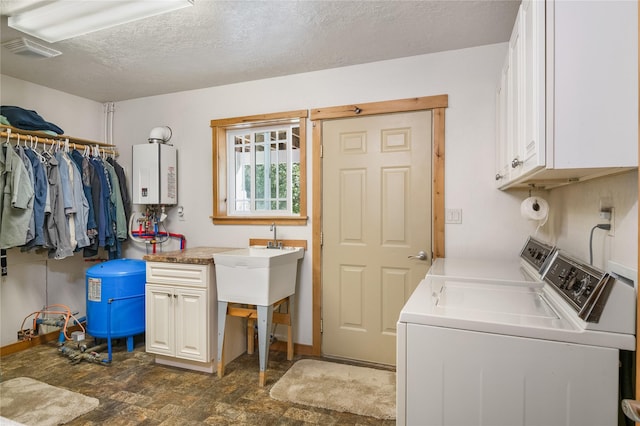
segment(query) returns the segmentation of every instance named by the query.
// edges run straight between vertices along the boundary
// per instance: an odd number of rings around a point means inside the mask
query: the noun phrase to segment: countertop
[[[175,263],[198,264],[205,265],[214,263],[213,254],[238,249],[236,248],[210,247],[195,247],[182,250],[152,254],[148,254],[142,257],[144,261],[160,262]]]

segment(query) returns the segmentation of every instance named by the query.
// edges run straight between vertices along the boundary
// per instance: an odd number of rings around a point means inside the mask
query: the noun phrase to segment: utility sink
[[[250,247],[213,254],[216,276],[218,302],[222,301],[265,306],[269,306],[281,299],[294,294],[297,278],[298,260],[304,256],[304,249],[295,247],[273,248],[267,248],[263,246],[252,246]]]

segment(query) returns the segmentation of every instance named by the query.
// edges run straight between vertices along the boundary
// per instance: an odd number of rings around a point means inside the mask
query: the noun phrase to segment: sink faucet
[[[272,223],[270,227],[270,231],[273,231],[273,241],[269,241],[267,245],[267,248],[282,248],[282,241],[278,242],[277,240],[276,233],[276,226],[275,222],[273,223]]]

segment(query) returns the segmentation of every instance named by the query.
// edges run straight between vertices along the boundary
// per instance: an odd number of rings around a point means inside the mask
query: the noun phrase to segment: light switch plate
[[[446,213],[445,223],[450,224],[461,224],[462,222],[462,209],[446,209],[445,215]]]

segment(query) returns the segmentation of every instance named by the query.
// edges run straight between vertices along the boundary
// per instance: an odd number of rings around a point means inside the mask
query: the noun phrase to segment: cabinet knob
[[[495,176],[495,180],[497,181],[503,179],[503,175],[502,175],[499,173],[498,172]]]
[[[524,163],[516,157],[516,158],[513,159],[511,163],[512,168],[516,168]]]
[[[178,297],[176,293],[175,295],[174,293],[173,298],[177,298]]]

